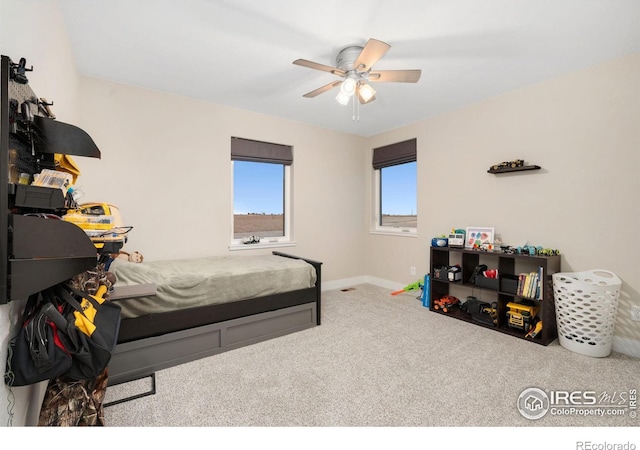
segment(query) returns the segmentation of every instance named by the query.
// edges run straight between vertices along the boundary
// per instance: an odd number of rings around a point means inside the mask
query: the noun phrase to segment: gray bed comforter
[[[116,286],[156,283],[157,289],[156,296],[118,300],[124,318],[137,317],[153,313],[157,313],[218,303],[229,302],[313,287],[316,281],[316,273],[314,267],[302,260],[270,255],[255,255],[247,256],[233,255],[162,261],[135,263],[117,258],[111,265],[109,270],[116,275]]]

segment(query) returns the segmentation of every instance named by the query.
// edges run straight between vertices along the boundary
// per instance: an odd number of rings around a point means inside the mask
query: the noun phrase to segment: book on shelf
[[[518,280],[518,285],[516,294],[519,296],[532,299],[541,299],[542,271],[542,267],[538,267],[538,271],[527,273],[520,273]]]
[[[536,298],[539,300],[543,300],[543,292],[542,287],[544,280],[544,269],[541,265],[538,269],[538,289],[536,294]]]
[[[524,287],[525,279],[526,275],[521,273],[518,277],[518,284],[517,288],[516,293],[518,296],[521,296],[524,289]]]

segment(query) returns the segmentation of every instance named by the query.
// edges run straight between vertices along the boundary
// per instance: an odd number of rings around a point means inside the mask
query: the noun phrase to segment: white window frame
[[[295,246],[296,244],[292,239],[292,192],[291,188],[292,184],[292,165],[283,164],[284,168],[284,190],[283,194],[284,198],[284,236],[267,237],[261,238],[260,243],[254,244],[243,244],[242,239],[234,238],[234,162],[232,159],[230,168],[231,172],[231,232],[229,249],[233,251],[238,250],[249,250],[259,248],[273,248],[280,247]]]
[[[417,237],[418,235],[417,227],[393,227],[381,225],[381,214],[382,216],[381,205],[382,188],[381,179],[381,169],[373,169],[372,181],[373,179],[372,187],[373,197],[372,213],[370,229],[370,234],[379,234],[410,237]]]

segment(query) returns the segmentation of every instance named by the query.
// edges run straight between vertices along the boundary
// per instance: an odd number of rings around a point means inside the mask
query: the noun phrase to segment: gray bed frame
[[[145,316],[133,319],[122,319],[118,342],[108,367],[110,386],[151,376],[155,393],[155,372],[163,369],[320,325],[321,297],[321,262],[274,251],[273,255],[304,260],[315,267],[317,278],[315,286],[311,288],[224,304]],[[154,285],[143,285],[127,289],[118,289],[117,284],[110,298],[113,302],[154,292]]]

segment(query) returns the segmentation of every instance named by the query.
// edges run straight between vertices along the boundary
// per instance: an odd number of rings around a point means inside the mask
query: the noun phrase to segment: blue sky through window
[[[416,162],[402,164],[388,167],[381,169],[381,213],[384,215],[417,215],[417,187]]]
[[[284,188],[284,165],[280,164],[234,161],[234,214],[246,214],[250,213],[259,214],[283,214]]]
[[[284,182],[284,166],[280,164],[234,161],[234,214],[246,214],[250,213],[259,214],[283,214]],[[417,196],[416,163],[413,162],[384,168],[381,172],[382,184],[381,200],[382,204],[382,214],[389,215],[417,215]]]

